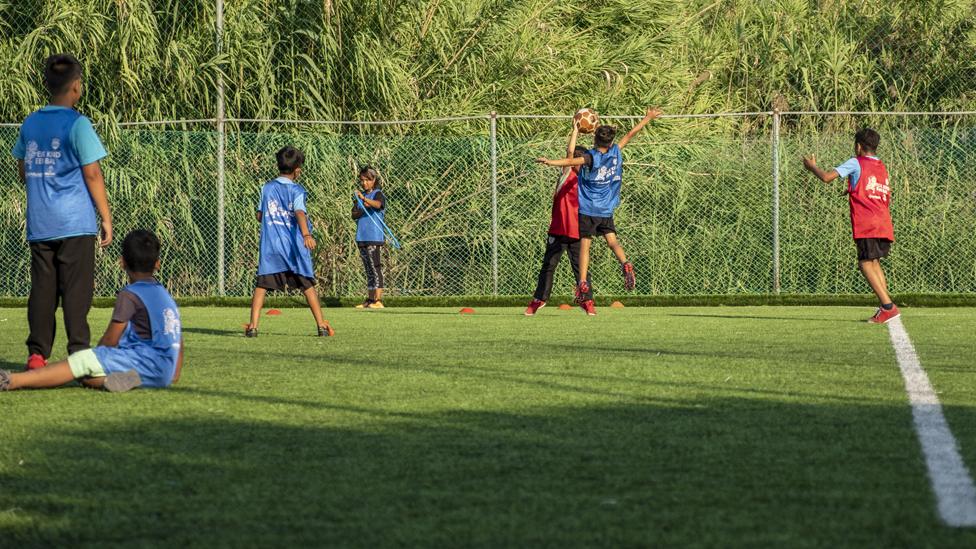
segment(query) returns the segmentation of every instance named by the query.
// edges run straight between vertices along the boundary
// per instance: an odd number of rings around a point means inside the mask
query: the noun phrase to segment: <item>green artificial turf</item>
[[[951,529],[940,524],[887,329],[862,323],[873,310],[859,307],[602,308],[596,319],[551,307],[528,319],[516,308],[480,308],[470,317],[451,309],[326,310],[337,337],[317,340],[308,311],[286,308],[279,317],[264,317],[259,339],[243,339],[244,308],[184,308],[185,378],[171,390],[107,394],[74,387],[0,394],[0,546],[162,546],[187,547],[302,546],[746,546],[811,547],[976,546],[976,529]],[[906,309],[905,324],[946,406],[946,415],[970,468],[976,468],[975,309]],[[0,365],[21,367],[27,318],[24,309],[0,309]],[[108,309],[91,313],[96,339],[108,318]]]

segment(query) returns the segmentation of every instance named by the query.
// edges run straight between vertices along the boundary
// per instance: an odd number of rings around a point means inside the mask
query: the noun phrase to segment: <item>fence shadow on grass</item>
[[[0,465],[0,530],[5,546],[69,545],[236,546],[613,546],[704,545],[847,546],[962,545],[976,543],[976,531],[952,531],[939,527],[907,406],[814,405],[736,398],[650,404],[631,403],[542,409],[529,413],[465,411],[391,413],[380,408],[323,404],[315,409],[271,395],[247,401],[238,417],[186,413],[157,419],[109,419],[95,424],[38,433],[24,451],[47,460],[27,466]],[[976,423],[974,409],[954,409],[949,418]],[[194,391],[178,391],[170,396],[199,402]],[[217,391],[205,397],[239,397]]]

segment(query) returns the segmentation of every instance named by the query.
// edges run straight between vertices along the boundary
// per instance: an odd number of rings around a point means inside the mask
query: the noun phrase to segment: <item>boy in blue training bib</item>
[[[93,299],[96,240],[103,249],[112,242],[112,220],[99,161],[107,155],[90,121],[74,109],[82,94],[82,68],[77,59],[67,53],[50,56],[45,62],[44,83],[50,95],[49,104],[34,112],[23,121],[11,155],[17,159],[20,178],[27,190],[26,234],[31,254],[31,287],[28,304],[28,369],[43,367],[52,352],[56,327],[56,312],[60,300],[68,342],[68,353],[74,353],[90,347],[90,330],[87,318]],[[103,237],[97,239],[100,229]]]
[[[319,299],[316,291],[311,252],[316,246],[306,211],[307,191],[296,182],[302,174],[304,159],[302,151],[287,145],[276,153],[279,176],[262,186],[261,200],[256,210],[257,220],[261,223],[258,270],[252,301],[250,322],[245,329],[245,337],[257,337],[261,310],[268,291],[284,291],[290,288],[299,289],[303,292],[316,323],[318,336],[333,336],[335,330],[323,319]]]
[[[160,242],[154,234],[145,230],[134,230],[123,239],[122,264],[131,282],[118,293],[110,324],[97,347],[72,353],[66,360],[21,373],[11,373],[0,369],[0,391],[30,388],[49,388],[61,386],[75,380],[90,388],[98,388],[113,392],[127,391],[136,387],[165,388],[179,380],[183,361],[183,343],[180,312],[176,304],[164,286],[153,277],[159,268]]]

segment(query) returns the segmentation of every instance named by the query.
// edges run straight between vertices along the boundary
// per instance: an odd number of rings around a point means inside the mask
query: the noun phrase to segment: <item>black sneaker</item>
[[[258,330],[255,328],[251,328],[249,327],[245,329],[245,337],[248,338],[254,338],[258,337]]]
[[[105,377],[103,388],[109,392],[125,392],[141,386],[141,380],[138,373],[134,370],[128,371],[109,374]]]
[[[5,391],[9,390],[10,380],[10,373],[5,370],[0,370],[0,391]]]

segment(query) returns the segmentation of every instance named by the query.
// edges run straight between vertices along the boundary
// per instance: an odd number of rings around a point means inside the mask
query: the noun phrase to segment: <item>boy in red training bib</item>
[[[804,167],[827,184],[841,176],[848,179],[847,193],[849,198],[851,220],[854,240],[857,247],[859,268],[880,301],[880,306],[875,315],[868,319],[870,323],[883,324],[899,316],[900,312],[889,296],[885,275],[879,260],[888,256],[894,237],[890,209],[891,191],[887,169],[884,164],[875,154],[881,140],[879,134],[871,128],[863,128],[855,134],[855,156],[829,172],[818,168],[814,155],[803,157]]]
[[[531,301],[525,311],[525,316],[534,316],[538,310],[545,306],[552,291],[554,274],[564,251],[568,251],[577,286],[580,281],[579,262],[581,241],[579,231],[578,168],[563,167],[557,182],[553,197],[551,220],[548,232],[546,249],[535,292]],[[579,157],[586,153],[586,148],[576,146],[579,130],[578,125],[575,121],[567,146],[567,158]],[[596,315],[591,293],[588,288],[579,306],[590,316]]]

